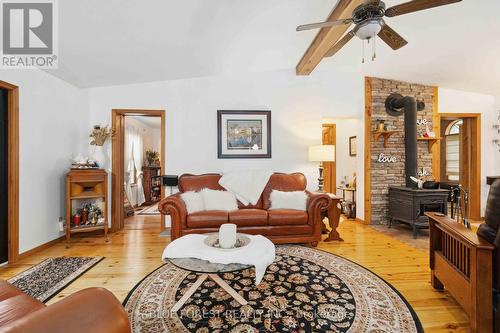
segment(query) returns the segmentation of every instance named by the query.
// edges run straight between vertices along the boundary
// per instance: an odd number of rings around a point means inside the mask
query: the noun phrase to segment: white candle
[[[237,226],[234,224],[226,223],[228,224],[222,224],[219,229],[219,244],[221,248],[228,249],[234,247],[236,243],[236,234]]]

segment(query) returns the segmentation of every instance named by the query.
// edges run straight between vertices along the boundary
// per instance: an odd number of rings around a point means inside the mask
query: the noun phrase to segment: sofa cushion
[[[285,173],[274,173],[270,178],[264,190],[262,195],[263,203],[263,208],[267,210],[271,207],[270,199],[270,195],[273,190],[286,191],[305,191],[307,183],[305,176],[301,173],[283,174]]]
[[[8,298],[0,302],[0,327],[4,326],[31,313],[41,309],[45,307],[43,303],[25,294],[21,294],[13,297]]]
[[[197,228],[218,227],[222,224],[229,222],[228,213],[227,211],[202,211],[187,215],[187,226],[190,228]]]
[[[232,193],[228,191],[223,191],[207,189],[204,189],[200,192],[203,199],[204,206],[207,211],[215,210],[228,211],[234,211],[238,209],[238,206],[236,196]]]
[[[238,226],[264,226],[268,225],[268,216],[267,211],[259,209],[240,209],[240,210],[229,212],[229,223],[232,223]]]
[[[204,202],[202,196],[199,192],[189,191],[188,191],[181,194],[180,195],[181,199],[183,200],[186,207],[187,213],[190,214],[201,211],[205,211],[205,207]]]
[[[307,224],[308,220],[308,216],[307,212],[298,210],[286,209],[278,209],[274,210],[268,210],[268,217],[269,225],[298,225]]]
[[[271,205],[270,210],[281,209],[292,209],[306,211],[306,207],[308,196],[305,191],[284,191],[272,190],[270,197]]]

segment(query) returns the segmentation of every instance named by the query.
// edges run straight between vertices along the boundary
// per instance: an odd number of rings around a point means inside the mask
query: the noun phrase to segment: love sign
[[[397,159],[395,156],[387,155],[380,153],[378,157],[377,162],[382,163],[396,163]]]

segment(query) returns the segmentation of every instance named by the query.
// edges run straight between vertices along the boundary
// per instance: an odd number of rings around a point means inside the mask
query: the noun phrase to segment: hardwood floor
[[[409,302],[418,314],[426,332],[469,332],[468,318],[458,305],[448,293],[434,291],[429,283],[428,252],[412,247],[361,223],[347,220],[341,222],[339,230],[344,242],[319,243],[318,248],[337,254],[356,262],[371,270],[393,285]],[[57,244],[46,250],[0,270],[0,278],[7,279],[48,257],[59,256],[106,256],[104,260],[72,283],[49,303],[55,302],[59,299],[78,290],[93,286],[101,286],[110,290],[122,301],[137,282],[162,264],[160,256],[169,238],[159,237],[159,216],[139,215],[126,220],[125,229],[110,235],[110,242],[106,243],[101,235],[83,237],[74,239],[70,248],[66,249],[64,243]]]

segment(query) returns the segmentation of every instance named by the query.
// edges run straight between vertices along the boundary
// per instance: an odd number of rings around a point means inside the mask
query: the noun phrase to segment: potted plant
[[[149,150],[148,148],[145,153],[146,156],[147,166],[158,166],[159,164],[159,153],[153,150]]]

